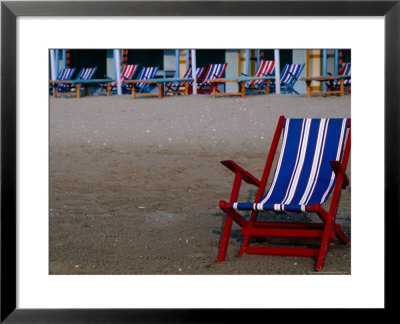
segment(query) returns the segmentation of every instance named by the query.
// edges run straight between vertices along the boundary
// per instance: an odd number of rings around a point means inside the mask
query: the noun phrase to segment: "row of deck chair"
[[[210,64],[206,70],[203,68],[197,68],[196,73],[197,82],[199,86],[198,93],[210,93],[212,90],[211,83],[206,81],[206,80],[222,78],[228,63],[223,64]],[[305,66],[305,64],[286,64],[280,76],[282,93],[299,93],[294,88],[295,83],[297,82],[301,73]],[[275,66],[275,62],[273,61],[261,60],[256,72],[253,76],[254,78],[269,76],[274,76]],[[265,89],[265,80],[252,80],[245,83],[246,89],[256,88],[260,90]],[[183,82],[180,83],[173,83],[169,84],[165,93],[166,94],[170,91],[177,94],[179,87],[183,87]],[[192,77],[192,71],[190,67],[185,73],[184,78]],[[273,92],[275,89],[275,83],[273,81],[270,86]],[[248,76],[248,75],[242,73],[243,75]],[[218,83],[217,85],[217,92],[218,90]]]
[[[212,90],[211,83],[206,80],[222,78],[226,69],[228,63],[222,63],[220,64],[211,64],[206,68],[202,67],[196,68],[196,81],[199,87],[197,93],[211,93]],[[294,93],[298,94],[294,87],[306,64],[286,64],[281,72],[280,79],[281,93],[288,94]],[[121,67],[120,76],[122,91],[126,93],[132,85],[125,81],[132,80],[138,69],[139,65],[130,65],[126,64]],[[253,77],[274,76],[275,70],[275,61],[261,60]],[[136,79],[140,80],[153,79],[159,68],[157,65],[156,67],[142,67]],[[82,68],[75,80],[88,80],[92,79],[98,67],[93,68]],[[184,86],[184,82],[175,82],[167,83],[164,95],[169,93],[176,94],[184,92],[180,89]],[[245,83],[246,91],[265,89],[265,80],[252,80]],[[71,80],[76,68],[65,68],[59,74],[56,80],[65,81]],[[135,88],[137,92],[146,91],[151,85],[148,83],[135,83]],[[63,92],[70,91],[74,86],[70,84],[60,84],[56,87],[58,92]],[[351,75],[351,63],[345,63],[342,75]],[[192,78],[192,68],[190,67],[182,78]],[[270,82],[270,92],[275,92],[275,81]],[[351,79],[345,79],[345,88],[350,88],[351,84]],[[113,90],[117,85],[117,80],[110,85]],[[192,86],[193,80],[189,84],[189,92],[192,92]],[[111,78],[106,76],[110,80]]]

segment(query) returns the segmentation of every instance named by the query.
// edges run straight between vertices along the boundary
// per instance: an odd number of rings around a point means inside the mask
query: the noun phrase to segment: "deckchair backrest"
[[[197,67],[196,70],[196,78],[199,79],[203,73],[204,71],[204,67]],[[183,77],[184,78],[191,78],[192,76],[192,67],[189,67],[189,68],[185,73]]]
[[[344,63],[343,75],[351,75],[351,63]]]
[[[257,77],[262,77],[271,76],[273,73],[275,67],[275,63],[276,62],[272,61],[261,60],[257,70],[254,76]]]
[[[269,192],[258,202],[263,205],[265,209],[270,209],[280,211],[304,211],[305,206],[325,202],[334,186],[336,178],[329,161],[341,161],[343,156],[343,150],[350,119],[289,119],[285,119],[281,151]]]
[[[62,81],[66,81],[71,80],[73,75],[75,71],[75,68],[65,68],[61,70],[57,78],[57,80]]]
[[[204,71],[204,67],[197,67],[196,70],[196,80],[199,80]],[[192,78],[192,67],[189,67],[189,68],[185,73],[183,77],[184,78]],[[181,82],[178,82],[178,86],[180,87],[184,86],[184,82],[183,81],[179,81]],[[192,84],[193,82],[194,81],[190,81],[189,84]]]
[[[123,86],[126,86],[126,83],[123,82],[126,80],[131,80],[136,71],[138,67],[138,65],[132,65],[124,64],[121,68],[120,75],[120,79]],[[117,85],[119,83],[116,81],[110,84],[113,87]]]
[[[79,73],[75,80],[90,80],[92,79],[94,75],[97,70],[97,67],[91,67],[89,68],[82,68]]]
[[[159,68],[158,66],[154,67],[142,67],[142,68],[137,79],[138,80],[145,80],[154,78],[154,77],[157,72]],[[136,86],[140,88],[149,85],[145,83],[137,83],[137,85]]]
[[[226,68],[227,64],[228,63],[222,63],[220,64],[211,64],[209,65],[204,77],[203,80],[212,79],[217,79],[222,77]]]
[[[155,67],[142,67],[142,68],[137,79],[140,80],[152,79],[158,70],[159,67],[157,66]]]
[[[257,70],[254,76],[255,77],[265,77],[272,76],[274,71],[275,66],[275,62],[273,61],[271,61],[261,60]],[[248,86],[254,84],[262,84],[266,81],[264,80],[254,80],[246,82],[246,86]]]
[[[138,65],[132,65],[124,64],[121,69],[120,75],[121,77],[121,81],[126,80],[131,80],[136,71],[138,67]]]
[[[296,81],[299,77],[305,65],[306,64],[286,64],[283,70],[282,71],[280,79],[281,84],[289,84]]]
[[[349,62],[343,64],[343,71],[342,75],[351,75],[351,63]],[[344,82],[344,86],[350,86],[351,82],[351,79],[345,79]]]

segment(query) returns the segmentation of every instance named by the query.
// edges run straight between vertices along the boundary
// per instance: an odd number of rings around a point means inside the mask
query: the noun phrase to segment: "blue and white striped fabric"
[[[140,72],[138,77],[137,80],[146,80],[154,78],[154,77],[157,72],[159,67],[157,66],[155,67],[143,67]],[[146,88],[150,85],[147,83],[137,83],[135,88],[142,89]]]
[[[56,80],[61,81],[67,81],[71,80],[73,75],[75,71],[75,68],[65,68],[61,70]],[[57,87],[57,91],[60,92],[66,91],[70,89],[72,85],[68,84],[58,84]]]
[[[303,68],[304,68],[305,64],[286,64],[281,74],[281,85],[287,85],[297,81]]]
[[[205,76],[203,79],[204,81],[199,84],[202,86],[207,86],[205,85],[211,86],[211,83],[205,81],[208,79],[216,79],[221,78],[226,68],[227,64],[227,63],[220,64],[210,64],[209,68],[208,68]]]
[[[197,67],[196,70],[196,80],[198,80],[200,78],[204,71],[204,67]],[[183,78],[192,78],[192,67],[189,67],[189,68],[184,75]],[[176,86],[176,90],[180,88],[181,87],[183,87],[185,82],[184,81],[180,81],[180,82],[175,83],[171,83],[175,86]],[[189,84],[192,84],[193,82],[194,81],[190,81]]]
[[[348,127],[348,119],[286,119],[285,122],[283,139],[281,151],[271,186],[263,198],[257,203],[243,203],[237,202],[231,203],[231,208],[238,210],[256,210],[282,212],[307,212],[307,206],[317,203],[322,204],[327,200],[334,186],[336,178],[329,162],[330,160],[341,161],[345,139]]]
[[[97,70],[97,67],[92,67],[94,68],[82,68],[79,73],[75,80],[90,80],[92,79],[94,75]]]
[[[351,75],[351,64],[349,61],[348,63],[344,63],[344,69],[342,75]],[[347,87],[351,86],[351,79],[345,79],[344,82],[344,86]],[[336,79],[335,82],[335,86],[339,86],[339,83]]]

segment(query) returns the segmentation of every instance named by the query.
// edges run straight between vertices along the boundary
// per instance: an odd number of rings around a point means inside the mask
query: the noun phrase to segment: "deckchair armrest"
[[[225,160],[220,162],[229,169],[236,174],[236,173],[240,173],[243,177],[243,180],[250,184],[255,184],[253,185],[259,186],[261,182],[250,173],[238,165],[238,164],[231,160]]]
[[[332,168],[336,175],[337,176],[340,174],[342,174],[343,178],[343,183],[342,188],[345,189],[350,183],[350,181],[345,170],[342,165],[341,162],[337,161],[329,161],[329,164],[330,162]]]

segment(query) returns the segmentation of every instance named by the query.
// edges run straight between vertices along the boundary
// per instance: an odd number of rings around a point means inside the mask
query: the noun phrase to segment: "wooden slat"
[[[276,247],[261,247],[249,246],[245,249],[245,253],[254,254],[274,255],[281,256],[290,256],[309,257],[318,256],[319,250],[320,249],[302,248],[292,248],[286,247],[288,248]]]
[[[323,230],[313,229],[292,229],[270,228],[243,228],[241,232],[242,235],[260,236],[269,237],[281,237],[302,238],[321,238],[323,234]],[[334,237],[334,231],[333,234]]]

